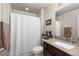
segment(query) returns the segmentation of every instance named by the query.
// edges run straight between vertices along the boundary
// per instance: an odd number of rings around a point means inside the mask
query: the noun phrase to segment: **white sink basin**
[[[70,49],[74,48],[74,46],[72,46],[72,45],[61,42],[57,41],[59,42],[52,42],[55,44],[64,48],[69,50]]]

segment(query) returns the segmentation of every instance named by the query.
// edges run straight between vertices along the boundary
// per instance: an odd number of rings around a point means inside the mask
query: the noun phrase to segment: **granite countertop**
[[[57,45],[52,42],[56,42],[59,41],[64,42],[62,40],[56,39],[49,39],[47,40],[43,39],[43,41],[59,49],[73,56],[79,56],[79,46],[75,45],[72,46],[76,46],[74,48],[70,49],[69,50]],[[68,44],[68,43],[67,42],[67,44]]]

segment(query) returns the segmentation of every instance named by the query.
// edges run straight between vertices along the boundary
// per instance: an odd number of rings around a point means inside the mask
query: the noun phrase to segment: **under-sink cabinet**
[[[43,44],[43,55],[46,56],[71,56],[69,54],[53,46],[45,42]]]

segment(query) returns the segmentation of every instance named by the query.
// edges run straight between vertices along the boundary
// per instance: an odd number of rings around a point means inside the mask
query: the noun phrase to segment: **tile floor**
[[[10,51],[9,50],[5,50],[1,52],[0,51],[0,56],[9,56],[10,55]]]

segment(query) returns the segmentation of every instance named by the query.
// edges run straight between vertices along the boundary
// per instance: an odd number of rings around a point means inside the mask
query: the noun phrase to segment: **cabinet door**
[[[45,48],[44,52],[44,56],[52,56]]]
[[[44,48],[43,55],[47,56],[51,55],[52,56],[68,56],[70,55],[57,48],[48,44],[44,42]]]
[[[49,49],[48,47],[49,45],[48,44],[44,42],[43,47],[43,55],[46,56],[53,56],[55,54],[51,54],[48,49]],[[50,50],[51,50],[52,49],[50,49]]]
[[[58,56],[68,56],[70,55],[61,50],[53,46],[49,45],[48,47],[48,51],[53,55]]]

